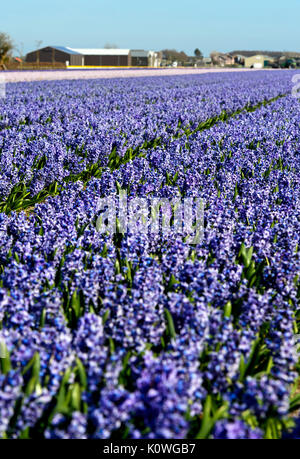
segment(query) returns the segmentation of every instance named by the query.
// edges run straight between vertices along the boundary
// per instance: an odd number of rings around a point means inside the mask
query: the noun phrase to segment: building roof
[[[232,55],[239,55],[245,57],[251,57],[255,55],[261,55],[268,56],[276,58],[278,58],[284,55],[287,56],[296,56],[294,57],[300,56],[300,53],[298,52],[275,51],[267,51],[257,50],[253,51],[241,50],[236,50],[229,53]]]
[[[149,51],[141,50],[131,50],[131,56],[134,57],[148,57],[150,52]]]
[[[64,52],[68,54],[72,54],[76,55],[80,54],[80,53],[73,49],[68,47],[60,46],[50,46],[50,48],[53,48],[60,51]]]
[[[97,49],[99,48],[95,49],[75,48],[66,48],[68,49],[75,52],[76,54],[87,55],[110,55],[108,56],[115,55],[128,55],[130,51],[129,49]]]
[[[27,54],[35,53],[35,52],[44,50],[48,48],[53,49],[57,49],[55,50],[61,51],[67,54],[78,55],[79,53],[75,50],[71,48],[62,46],[45,46],[36,50],[31,51],[28,53]]]
[[[246,59],[257,58],[263,58],[265,59],[272,58],[272,56],[260,54],[255,54],[257,55],[248,56],[250,57],[245,57]]]

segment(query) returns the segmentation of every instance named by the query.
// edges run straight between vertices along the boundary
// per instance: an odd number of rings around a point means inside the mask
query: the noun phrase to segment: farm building
[[[252,55],[254,56],[246,57],[245,56],[244,63],[245,67],[250,68],[263,68],[269,65],[273,60],[273,58],[269,56],[263,55]]]
[[[285,68],[300,65],[300,52],[280,51],[253,51],[239,50],[229,53],[233,57],[236,64],[244,65],[246,67],[259,67],[257,68],[268,67],[278,68],[282,67]]]
[[[234,64],[234,60],[230,54],[227,54],[213,51],[210,55],[211,59],[213,65],[216,65],[221,67],[230,66]]]
[[[31,52],[26,55],[26,63],[34,63],[38,64],[43,63],[63,63],[67,66],[91,66],[96,67],[100,66],[115,67],[120,67],[135,66],[133,67],[145,66],[158,67],[160,63],[159,54],[153,51],[121,49],[92,49],[74,48],[59,46],[49,46]]]
[[[153,51],[141,50],[131,50],[131,65],[134,67],[144,66],[155,67],[159,67],[161,59],[159,53]]]
[[[82,65],[82,56],[76,51],[70,48],[59,46],[49,46],[31,52],[27,54],[25,59],[27,63],[53,63],[57,62],[64,63],[68,62],[71,65]]]
[[[71,49],[76,52],[83,57],[83,63],[80,65],[89,66],[104,66],[119,67],[131,66],[131,54],[129,49]]]
[[[131,58],[132,66],[148,66],[149,52],[144,50],[132,50],[131,53]]]
[[[64,63],[68,66],[107,66],[111,67],[118,66],[131,66],[131,54],[129,49],[81,49],[58,46],[50,46],[28,53],[26,57],[26,62],[31,63],[51,63],[60,62]]]
[[[249,57],[257,55],[269,56],[275,59],[279,59],[280,57],[284,55],[287,57],[291,58],[295,58],[299,57],[300,59],[300,54],[299,52],[277,51],[268,51],[256,50],[252,51],[242,50],[236,50],[229,53],[234,56],[236,55],[240,55],[245,57]]]

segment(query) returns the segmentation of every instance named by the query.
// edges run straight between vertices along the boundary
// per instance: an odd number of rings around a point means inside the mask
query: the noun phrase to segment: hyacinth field
[[[297,337],[300,324],[300,266],[299,247],[300,225],[300,102],[291,93],[293,71],[259,71],[251,72],[100,80],[48,81],[7,84],[7,94],[0,104],[0,437],[17,439],[61,438],[96,439],[299,438],[300,370]],[[137,197],[183,198],[200,196],[204,203],[204,232],[201,243],[189,244],[184,233],[153,234],[134,232],[100,233],[97,227],[99,197],[118,196],[121,190],[126,190],[129,201]]]

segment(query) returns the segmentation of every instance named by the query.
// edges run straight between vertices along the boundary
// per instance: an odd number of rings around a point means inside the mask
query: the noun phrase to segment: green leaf
[[[103,325],[106,323],[110,315],[110,311],[111,310],[107,309],[102,317],[102,321]]]
[[[173,274],[172,274],[169,280],[168,285],[168,291],[172,290],[173,286],[177,284],[178,284],[178,282]]]
[[[87,385],[87,377],[85,369],[81,361],[78,357],[76,357],[76,361],[78,373],[80,381],[81,386],[85,389],[86,389]]]
[[[205,402],[204,407],[202,420],[201,425],[201,427],[198,433],[195,438],[198,439],[202,439],[207,438],[208,435],[212,427],[212,422],[210,414],[211,414],[212,404],[212,399],[210,395],[208,395]]]
[[[224,309],[224,317],[225,317],[229,318],[231,315],[232,309],[232,305],[231,301],[228,301],[225,306]]]
[[[81,313],[81,305],[80,296],[78,295],[76,290],[75,290],[72,295],[71,300],[71,306],[75,314],[76,319],[78,319],[80,317]]]
[[[113,340],[110,336],[108,339],[109,339],[109,345],[110,353],[112,356],[115,352],[115,345]]]
[[[169,336],[173,339],[177,338],[176,337],[176,333],[173,318],[170,312],[167,308],[164,309],[165,315],[165,316],[167,323],[167,329]]]
[[[46,308],[43,308],[40,319],[40,329],[41,329],[45,326],[46,316],[47,313]]]
[[[11,369],[11,363],[9,353],[6,344],[3,340],[0,340],[0,365],[1,373],[3,374],[7,374]]]
[[[31,368],[31,377],[28,382],[24,391],[27,396],[31,394],[35,391],[40,391],[40,357],[38,352],[36,352],[31,360],[24,370],[24,374],[28,373]]]
[[[80,385],[77,383],[75,383],[72,388],[71,391],[71,406],[73,410],[77,411],[81,411],[81,392]]]
[[[251,374],[251,369],[253,372],[256,363],[258,359],[259,352],[261,344],[261,340],[262,339],[258,338],[253,342],[249,357],[248,358],[244,364],[243,365],[244,359],[244,357],[241,357],[240,368],[240,374],[239,381],[243,381],[247,375]]]

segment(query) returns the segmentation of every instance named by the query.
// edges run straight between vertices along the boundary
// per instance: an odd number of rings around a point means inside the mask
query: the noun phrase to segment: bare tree
[[[187,61],[188,60],[188,56],[186,55],[184,51],[178,52],[177,50],[173,49],[165,49],[161,51],[164,57],[167,61],[172,63],[173,62],[177,61],[179,63],[183,63]]]
[[[9,35],[5,33],[1,32],[0,33],[0,66],[4,66],[8,59],[14,47],[13,42]]]
[[[40,62],[40,48],[43,42],[43,40],[37,40],[35,41],[37,50],[36,55],[36,61],[39,66]]]
[[[19,56],[22,60],[25,60],[24,48],[24,44],[25,43],[21,42],[15,46],[15,50],[16,50]]]
[[[113,43],[108,42],[104,45],[104,49],[119,49],[118,45],[117,45]]]
[[[213,65],[218,65],[219,63],[219,54],[221,54],[216,51],[212,51],[210,54],[210,55],[212,62]]]
[[[37,40],[35,41],[36,47],[37,51],[41,46],[43,42],[43,40]]]

